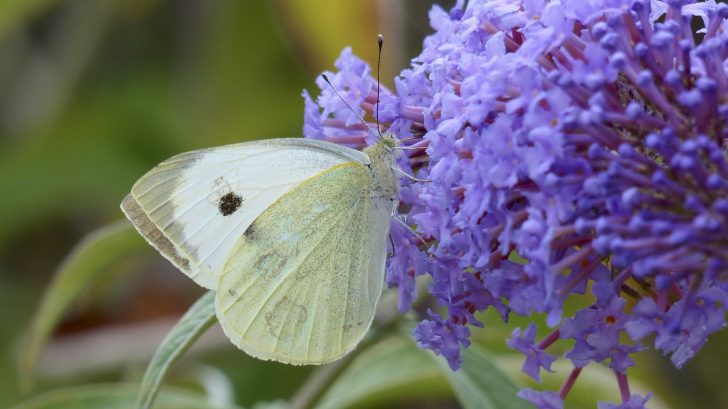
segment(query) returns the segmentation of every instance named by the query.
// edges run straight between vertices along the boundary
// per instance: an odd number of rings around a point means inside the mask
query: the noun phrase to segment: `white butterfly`
[[[362,152],[327,142],[305,139],[282,139],[257,141],[195,151],[176,156],[158,165],[137,181],[121,206],[138,231],[171,262],[201,286],[216,291],[216,313],[224,331],[234,344],[250,355],[263,359],[295,364],[321,364],[341,358],[358,344],[371,324],[382,288],[390,217],[397,202],[398,182],[393,171],[394,138],[386,136]]]

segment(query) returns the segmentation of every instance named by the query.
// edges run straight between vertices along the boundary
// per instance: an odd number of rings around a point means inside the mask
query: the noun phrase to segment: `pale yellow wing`
[[[395,191],[382,192],[381,182],[368,166],[353,162],[335,166],[303,182],[288,192],[259,216],[248,228],[235,246],[219,280],[216,300],[217,316],[227,336],[241,349],[254,357],[294,364],[321,364],[335,360],[352,350],[362,338],[371,324],[383,282],[387,237]]]

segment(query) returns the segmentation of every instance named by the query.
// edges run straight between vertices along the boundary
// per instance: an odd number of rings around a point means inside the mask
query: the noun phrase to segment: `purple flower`
[[[517,396],[530,402],[538,409],[563,409],[563,400],[559,395],[554,392],[548,391],[537,391],[530,389],[522,389],[517,395]]]
[[[648,394],[645,398],[639,395],[631,395],[628,401],[618,404],[599,402],[598,405],[598,409],[647,409],[645,405],[650,398],[652,394]]]
[[[575,340],[575,346],[564,356],[571,360],[576,367],[584,367],[592,361],[599,362],[610,360],[609,365],[612,369],[622,372],[626,371],[628,367],[635,365],[629,355],[642,349],[639,345],[626,345],[621,342],[620,336],[628,319],[624,311],[626,301],[616,295],[610,283],[598,283],[593,286],[592,291],[597,299],[596,304],[590,308],[583,309],[575,314],[573,318],[564,320],[560,328],[560,338],[570,338]]]
[[[535,345],[536,327],[535,323],[530,323],[526,329],[522,334],[520,328],[516,328],[513,332],[511,339],[507,343],[510,347],[519,351],[525,355],[526,359],[521,370],[536,380],[540,382],[540,376],[539,372],[541,367],[551,372],[551,365],[556,359],[556,357],[547,353],[537,345]]]
[[[308,138],[323,139],[359,148],[371,144],[376,136],[371,134],[366,126],[359,121],[357,115],[364,116],[366,108],[370,110],[373,105],[377,103],[376,86],[376,81],[370,77],[370,68],[364,61],[353,55],[350,48],[345,48],[334,65],[339,71],[335,73],[325,73],[332,84],[336,89],[355,111],[353,112],[331,89],[322,78],[318,78],[316,82],[322,91],[315,102],[305,90],[302,95],[305,101],[304,136]],[[382,86],[380,98],[392,98],[390,92]],[[323,110],[318,109],[323,106]]]
[[[448,320],[443,320],[440,315],[431,311],[428,311],[430,318],[422,321],[418,324],[413,333],[420,347],[429,349],[446,358],[451,368],[456,369],[461,365],[460,349],[461,345],[467,347],[470,343],[469,339],[470,331],[468,327],[456,324]]]
[[[666,312],[662,312],[654,301],[650,299],[641,300],[633,310],[633,318],[626,324],[626,330],[633,339],[638,340],[654,332],[657,336],[654,343],[655,347],[667,354],[672,354],[672,360],[676,367],[681,367],[700,349],[707,339],[708,335],[725,327],[725,318],[724,307],[726,303],[726,296],[723,290],[716,288],[710,288],[694,295],[690,295],[677,302]]]
[[[543,314],[556,335],[575,341],[565,355],[578,369],[591,363],[606,363],[622,377],[633,363],[631,355],[651,345],[669,355],[678,367],[697,353],[709,335],[723,328],[728,300],[728,155],[728,6],[711,1],[607,0],[516,1],[472,0],[448,12],[435,6],[429,16],[435,32],[424,40],[422,53],[395,80],[395,92],[383,89],[379,104],[381,123],[408,148],[397,158],[398,166],[428,183],[402,178],[400,217],[416,228],[417,236],[393,223],[394,255],[388,264],[388,284],[400,287],[400,310],[406,310],[415,296],[415,277],[430,275],[429,293],[440,308],[426,316],[414,332],[420,344],[445,356],[453,368],[458,367],[460,348],[468,345],[469,325],[483,326],[476,314],[493,306],[505,321],[511,313],[527,316]],[[306,93],[305,136],[363,147],[375,138],[325,86],[315,103]],[[340,72],[329,75],[344,97],[371,122],[377,102],[369,67],[345,50],[337,63]],[[537,343],[531,326],[515,332],[509,344],[526,355],[525,371],[535,377],[552,362],[544,350],[558,339]],[[564,318],[564,301],[591,288],[595,303]],[[542,407],[556,407],[549,395],[523,391]],[[625,332],[637,343],[650,339],[650,345],[626,343]],[[703,22],[695,33],[692,22]]]

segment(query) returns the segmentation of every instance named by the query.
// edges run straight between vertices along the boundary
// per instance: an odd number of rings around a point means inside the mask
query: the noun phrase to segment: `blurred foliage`
[[[50,391],[12,408],[14,409],[129,409],[134,403],[138,387],[138,384],[92,384],[79,387],[73,387]],[[159,409],[239,409],[234,405],[211,404],[205,396],[182,389],[166,388],[161,391],[155,407]]]
[[[200,336],[216,322],[215,311],[215,292],[209,290],[188,310],[163,341],[150,361],[139,387],[137,407],[146,409],[151,407],[161,387],[163,380],[170,368],[194,343]]]
[[[28,330],[28,335],[24,341],[19,364],[19,381],[22,389],[27,390],[32,387],[32,374],[42,351],[45,347],[49,337],[69,308],[80,295],[101,276],[107,276],[110,266],[124,261],[140,249],[147,249],[146,243],[126,221],[119,221],[91,233],[82,240],[62,263],[48,287]]]
[[[431,1],[411,0],[332,2],[320,0],[284,0],[237,2],[218,0],[1,0],[0,5],[0,188],[3,194],[0,216],[0,297],[6,307],[0,310],[0,380],[16,380],[18,352],[25,349],[24,374],[37,365],[38,382],[32,395],[22,394],[16,382],[0,382],[0,408],[31,399],[18,408],[107,407],[127,407],[136,397],[143,370],[168,328],[203,293],[153,252],[126,228],[108,227],[119,235],[83,236],[122,217],[117,205],[137,178],[160,161],[182,151],[252,139],[300,135],[302,124],[302,88],[314,91],[314,79],[322,69],[332,69],[333,60],[345,45],[367,60],[376,63],[376,33],[385,34],[382,83],[387,85],[418,51],[422,37],[430,31],[426,20]],[[518,316],[505,325],[492,313],[486,313],[486,329],[474,331],[476,343],[489,349],[470,349],[463,372],[447,373],[440,359],[416,348],[410,336],[389,335],[356,352],[320,398],[320,407],[459,407],[479,407],[466,401],[497,386],[509,390],[515,387],[499,370],[524,383],[517,373],[522,361],[502,342],[514,327],[526,325]],[[200,407],[229,392],[234,403],[248,408],[260,401],[275,402],[265,407],[280,407],[279,400],[297,397],[324,368],[296,367],[249,359],[213,331],[171,369],[156,407]],[[656,391],[669,405],[656,401],[655,407],[690,408],[728,408],[728,396],[722,386],[722,364],[728,361],[728,334],[721,333],[681,372],[655,353],[645,354],[635,372],[642,386]],[[593,407],[594,393],[602,398],[616,395],[616,387],[604,367],[584,372],[567,407]],[[568,368],[559,367],[559,373],[544,380],[552,389],[565,378]],[[32,318],[36,319],[31,338],[22,338]],[[41,304],[42,295],[56,269],[58,273]],[[63,356],[79,357],[72,365],[62,364]]]
[[[321,399],[318,408],[323,409],[337,409],[353,407],[366,407],[379,406],[386,407],[388,402],[391,407],[394,402],[436,400],[448,397],[450,393],[443,375],[434,364],[431,354],[417,348],[409,336],[391,336],[360,353],[349,366],[335,381]]]
[[[462,368],[457,371],[449,371],[445,362],[440,361],[443,372],[446,373],[453,388],[454,392],[464,409],[496,409],[500,408],[519,409],[527,409],[531,406],[525,400],[513,399],[519,388],[503,374],[484,350],[478,345],[471,345],[467,350],[463,351],[463,361]]]
[[[0,39],[10,32],[16,29],[36,13],[42,12],[44,8],[48,7],[54,0],[8,0],[0,3]]]

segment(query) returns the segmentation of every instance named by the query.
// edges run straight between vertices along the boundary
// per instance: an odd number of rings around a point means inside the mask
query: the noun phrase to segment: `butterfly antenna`
[[[330,81],[326,74],[320,74],[323,79],[330,87],[335,94],[356,116],[373,134],[375,130],[364,120],[348,102],[344,99],[342,95],[338,92]]]
[[[376,122],[378,135],[380,139],[383,138],[381,132],[381,128],[379,118],[380,93],[380,76],[381,56],[383,44],[383,36],[379,33],[377,37],[378,47],[377,74],[377,87],[376,110]]]
[[[418,182],[429,183],[433,181],[430,179],[420,179],[413,176],[409,174],[397,167],[393,167],[392,169],[396,172],[400,173],[403,176],[415,182]]]

